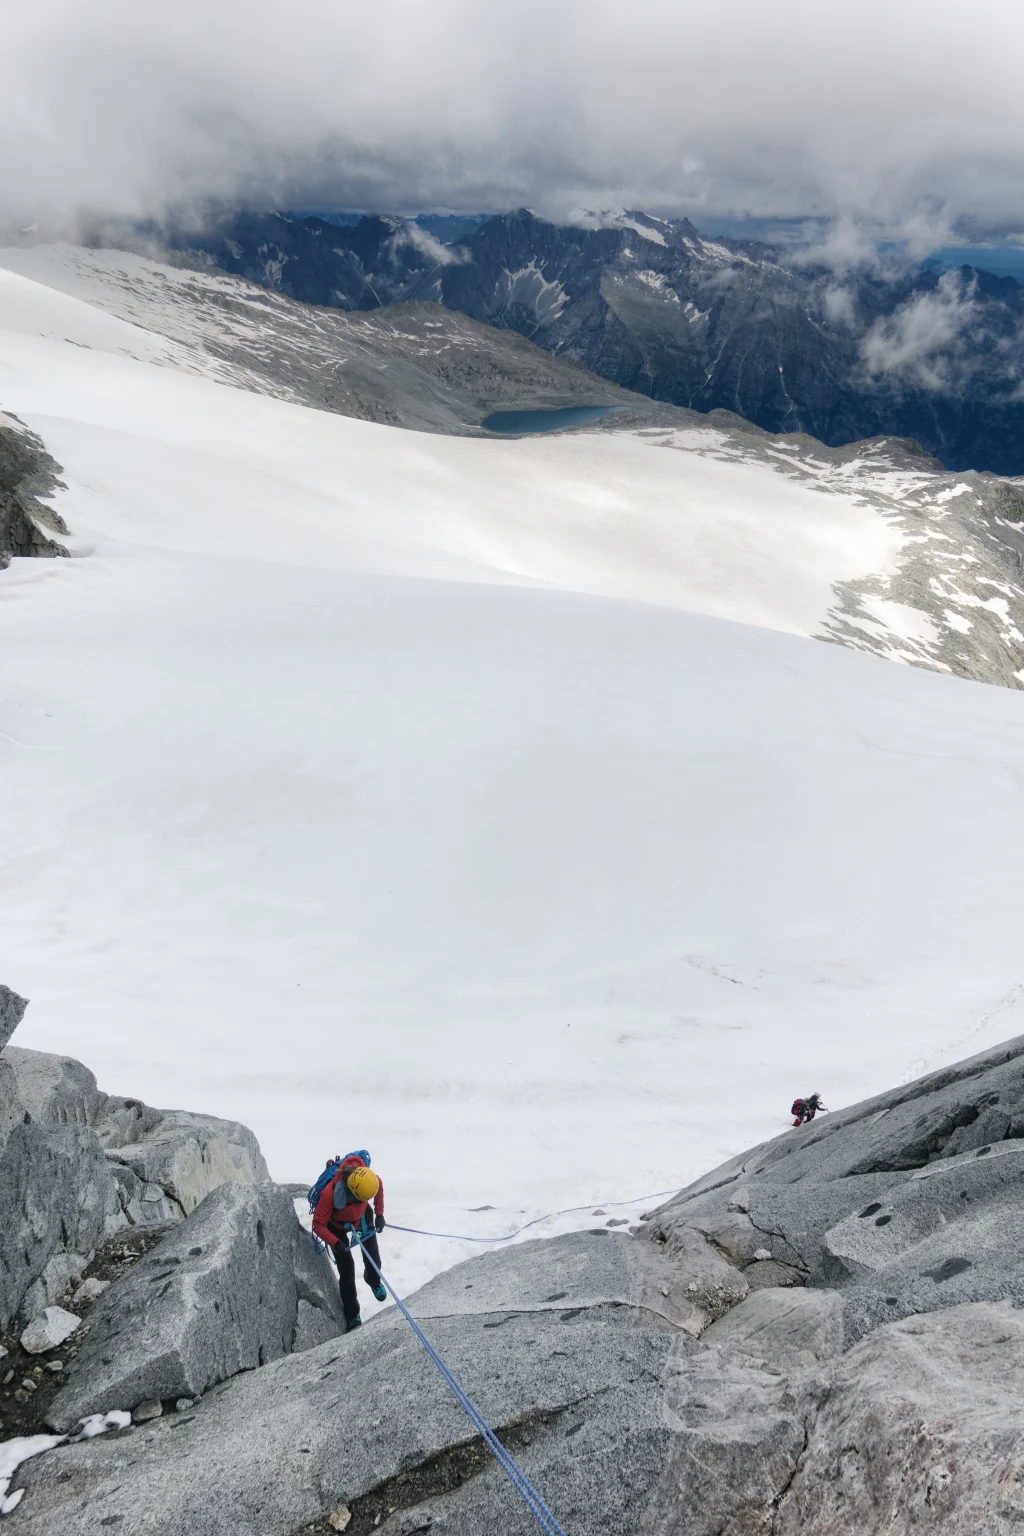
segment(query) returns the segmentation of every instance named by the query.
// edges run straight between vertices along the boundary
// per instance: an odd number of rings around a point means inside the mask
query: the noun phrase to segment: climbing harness
[[[464,1410],[505,1473],[547,1536],[566,1536],[565,1532],[545,1504],[518,1464],[501,1443],[476,1406],[443,1361],[367,1249],[361,1236],[355,1235],[365,1258],[375,1271]]]
[[[514,1232],[502,1237],[485,1237],[429,1231],[405,1227],[389,1222],[388,1230],[469,1242],[494,1244],[508,1242],[519,1236],[523,1232],[538,1224],[558,1216],[592,1210],[592,1202],[587,1204],[563,1209],[529,1221]],[[600,1202],[604,1205],[615,1207],[639,1204],[676,1194],[679,1189],[671,1189],[628,1200]]]

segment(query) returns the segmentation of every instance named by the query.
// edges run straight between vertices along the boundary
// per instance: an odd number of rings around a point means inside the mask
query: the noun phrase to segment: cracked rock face
[[[722,1166],[651,1214],[634,1237],[604,1229],[501,1249],[439,1275],[409,1302],[430,1338],[571,1536],[756,1536],[885,1536],[922,1531],[1009,1536],[1024,1520],[1024,1285],[1017,1260],[1024,1234],[1024,1038],[782,1136]],[[401,1316],[389,1308],[355,1334],[303,1349],[211,1387],[199,1401],[116,1436],[62,1448],[25,1466],[17,1530],[83,1536],[121,1524],[141,1536],[328,1536],[342,1518],[349,1536],[506,1533],[524,1536],[534,1524]],[[203,1206],[172,1237],[179,1247]]]
[[[1024,1325],[1018,1312],[1004,1303],[969,1305],[906,1320],[880,1330],[856,1346],[840,1364],[814,1419],[814,1432],[773,1528],[777,1536],[830,1536],[837,1532],[944,1532],[951,1536],[1018,1530],[1024,1515]]]
[[[117,1232],[131,1226],[150,1228],[185,1218],[213,1190],[230,1181],[245,1185],[268,1183],[269,1177],[254,1135],[244,1127],[214,1117],[162,1111],[102,1093],[88,1069],[74,1059],[5,1046],[0,1053],[0,1329],[17,1316],[25,1323],[71,1295],[96,1250]],[[10,1035],[24,1012],[26,1002],[6,987],[0,991],[0,1033]]]
[[[53,1427],[65,1432],[86,1415],[136,1407],[143,1402],[196,1398],[214,1384],[291,1352],[300,1298],[318,1316],[322,1339],[339,1335],[344,1321],[336,1282],[328,1258],[314,1249],[312,1240],[298,1225],[291,1197],[277,1185],[228,1182],[218,1186],[184,1222],[178,1223],[156,1248],[104,1292],[90,1313],[90,1333],[46,1416]]]

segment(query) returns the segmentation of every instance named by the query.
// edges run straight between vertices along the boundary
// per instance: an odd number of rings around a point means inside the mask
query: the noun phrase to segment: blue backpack
[[[347,1158],[355,1157],[361,1160],[365,1167],[369,1167],[371,1161],[369,1152],[364,1149],[347,1154],[343,1157],[339,1155],[328,1161],[324,1169],[308,1192],[309,1210],[311,1215],[314,1213],[320,1196],[327,1184],[331,1182],[339,1165]]]

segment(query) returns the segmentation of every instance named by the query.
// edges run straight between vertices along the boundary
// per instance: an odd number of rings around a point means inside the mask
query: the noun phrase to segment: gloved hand
[[[348,1249],[351,1245],[351,1235],[353,1230],[351,1224],[344,1224],[342,1235],[338,1237],[335,1247],[338,1248]]]
[[[383,1231],[386,1225],[386,1221],[383,1214],[376,1214],[374,1224],[376,1232],[379,1233]]]

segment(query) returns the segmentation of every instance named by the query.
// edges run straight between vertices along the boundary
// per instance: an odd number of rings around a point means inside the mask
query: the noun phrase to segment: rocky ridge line
[[[1024,1238],[1024,1037],[763,1144],[696,1182],[625,1234],[605,1227],[488,1253],[437,1276],[409,1302],[439,1351],[515,1454],[570,1536],[755,1536],[910,1536],[924,1528],[954,1536],[1011,1536],[1024,1516],[1024,1277],[1015,1259]],[[351,1536],[476,1536],[486,1528],[524,1536],[533,1524],[399,1314],[388,1308],[357,1333],[254,1365],[177,1401],[141,1405],[134,1427],[52,1452],[19,1472],[26,1494],[11,1527],[28,1535],[96,1536],[116,1525],[137,1536],[293,1536],[347,1530]],[[179,1326],[184,1293],[177,1265],[212,1238],[245,1253],[214,1193],[175,1228],[174,1242],[102,1296],[109,1327],[148,1336]],[[132,1362],[132,1337],[121,1341],[122,1369]]]

